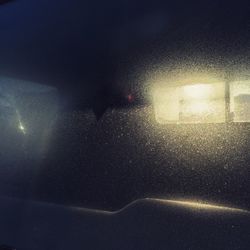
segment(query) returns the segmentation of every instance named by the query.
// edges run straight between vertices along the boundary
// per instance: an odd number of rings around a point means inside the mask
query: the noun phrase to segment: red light
[[[131,103],[134,101],[134,96],[132,94],[128,94],[127,97],[128,102]]]

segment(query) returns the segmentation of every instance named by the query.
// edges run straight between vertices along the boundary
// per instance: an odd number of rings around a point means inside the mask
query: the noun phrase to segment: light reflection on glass
[[[148,199],[150,200],[159,201],[157,202],[163,203],[167,205],[171,205],[184,207],[193,209],[201,211],[202,210],[215,211],[228,212],[247,213],[248,215],[249,211],[243,209],[230,207],[219,205],[201,202],[199,201],[178,200],[173,200],[155,199]]]

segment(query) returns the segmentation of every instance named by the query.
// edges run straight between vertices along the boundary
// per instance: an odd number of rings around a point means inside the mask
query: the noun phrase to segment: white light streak
[[[25,133],[26,135],[26,130],[24,126],[20,120],[19,123],[18,127],[24,135]]]
[[[197,210],[205,210],[214,211],[231,212],[246,213],[250,213],[249,211],[243,209],[235,208],[219,205],[212,204],[196,201],[175,200],[154,199],[151,199],[153,200],[161,202],[166,204],[173,205],[190,208]]]

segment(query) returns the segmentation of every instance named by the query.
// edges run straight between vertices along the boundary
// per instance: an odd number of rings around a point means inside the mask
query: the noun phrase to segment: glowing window
[[[215,83],[211,84],[203,83],[196,83],[187,85],[166,87],[157,89],[154,93],[154,105],[156,118],[158,122],[163,123],[214,123],[225,122],[225,83]]]

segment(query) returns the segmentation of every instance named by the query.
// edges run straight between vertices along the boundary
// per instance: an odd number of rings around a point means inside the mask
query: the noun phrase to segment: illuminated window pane
[[[194,85],[188,85],[180,87],[181,96],[179,100],[180,104],[179,103],[180,109],[180,122],[187,123],[200,123],[225,122],[225,89],[223,84],[196,84]]]
[[[177,123],[179,120],[179,89],[175,87],[170,87],[162,89],[157,89],[154,94],[154,106],[155,110],[156,118],[159,123]]]
[[[250,81],[240,81],[236,82],[231,83],[231,98],[230,103],[231,111],[233,115],[233,120],[236,122],[249,122],[250,120]]]
[[[161,123],[214,123],[225,122],[225,85],[222,83],[218,83],[214,84],[195,84],[179,86],[173,87],[161,88],[155,91],[154,99],[155,113],[157,121]]]

